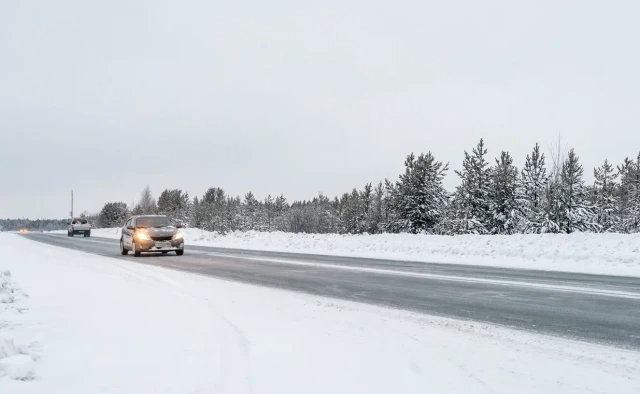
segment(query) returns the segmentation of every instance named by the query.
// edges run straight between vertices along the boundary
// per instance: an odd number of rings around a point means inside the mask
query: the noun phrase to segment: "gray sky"
[[[491,158],[508,149],[519,167],[537,140],[546,149],[561,132],[564,140],[579,153],[588,175],[606,158],[617,164],[626,156],[635,157],[640,149],[639,117],[640,101],[640,58],[637,41],[640,36],[640,2],[626,1],[315,1],[275,0],[264,2],[132,0],[104,2],[0,0],[0,217],[64,217],[69,213],[69,189],[76,190],[76,211],[98,211],[106,201],[132,201],[148,183],[156,196],[165,188],[180,188],[200,197],[210,186],[218,186],[235,195],[251,190],[259,197],[284,193],[289,200],[309,198],[322,191],[332,196],[401,173],[406,154],[430,150],[454,169],[460,168],[464,152],[484,136]],[[459,182],[452,171],[445,182],[450,189]]]

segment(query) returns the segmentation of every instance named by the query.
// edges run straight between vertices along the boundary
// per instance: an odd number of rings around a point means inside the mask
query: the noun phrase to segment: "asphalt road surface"
[[[413,311],[434,315],[496,324],[512,328],[632,349],[640,349],[640,278],[592,275],[525,270],[342,257],[187,246],[184,256],[166,255],[120,256],[118,240],[94,237],[87,238],[62,235],[32,233],[25,236],[32,240],[62,247],[138,263],[153,265],[219,278]]]

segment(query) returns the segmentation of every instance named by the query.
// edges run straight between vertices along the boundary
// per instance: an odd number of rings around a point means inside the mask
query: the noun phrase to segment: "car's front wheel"
[[[132,243],[132,251],[135,257],[139,257],[141,256],[141,252],[138,251],[137,248],[135,240],[133,240]]]
[[[178,256],[182,256],[184,253],[184,249],[180,249],[182,250],[176,250],[176,255]]]
[[[128,251],[129,252],[124,246],[123,240],[121,238],[120,243],[120,247],[122,256],[123,255],[128,255]]]

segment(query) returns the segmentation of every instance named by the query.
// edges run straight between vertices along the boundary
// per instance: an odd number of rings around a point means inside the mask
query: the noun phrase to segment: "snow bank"
[[[566,393],[607,392],[624,394],[640,392],[640,353],[515,331],[486,324],[452,320],[226,281],[49,246],[14,235],[0,235],[0,248],[5,252],[0,267],[9,268],[29,295],[30,309],[16,334],[34,338],[45,345],[46,352],[38,364],[38,377],[26,383],[0,378],[0,393],[169,393],[303,393],[307,394],[346,393],[386,394],[391,393]]]
[[[217,247],[335,255],[442,263],[449,263],[503,267],[631,276],[640,276],[640,234],[598,234],[588,233],[529,235],[502,235],[488,236],[466,235],[453,237],[432,235],[394,234],[367,235],[305,234],[251,232],[235,232],[225,235],[191,228],[184,231],[187,244]],[[94,229],[92,235],[120,239],[120,229]]]
[[[6,271],[0,271],[0,303],[11,303],[15,302],[16,297],[17,293],[17,288],[14,284],[11,279],[11,275],[10,271],[4,270]]]
[[[18,305],[25,296],[12,279],[10,271],[5,270],[0,272],[0,320],[0,353],[0,378],[5,377],[16,380],[30,380],[35,378],[35,361],[39,358],[36,352],[25,346],[19,346],[14,343],[14,339],[9,336],[10,333],[16,330],[15,326],[19,325],[15,318],[18,314],[24,313],[25,308]]]
[[[26,355],[19,354],[14,356],[8,357],[0,360],[0,376],[5,375],[14,380],[31,380],[35,378],[35,364],[32,358]]]

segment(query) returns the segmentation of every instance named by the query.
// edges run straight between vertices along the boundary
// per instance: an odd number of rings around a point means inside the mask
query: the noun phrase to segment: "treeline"
[[[184,225],[222,233],[239,230],[273,231],[315,233],[394,233],[405,232],[455,235],[461,234],[565,233],[580,232],[640,232],[640,154],[635,161],[626,157],[618,167],[606,161],[594,170],[595,183],[585,186],[583,168],[574,150],[553,152],[549,161],[537,144],[526,158],[521,168],[517,167],[509,153],[505,151],[491,163],[484,142],[480,141],[470,152],[465,152],[462,169],[454,172],[462,182],[452,193],[444,188],[443,181],[449,170],[448,164],[438,161],[431,152],[417,156],[410,154],[405,161],[405,171],[395,181],[389,180],[375,184],[370,183],[334,199],[322,194],[310,200],[289,202],[283,195],[259,200],[250,191],[243,198],[228,195],[222,188],[212,187],[203,196],[192,198],[187,193],[177,189],[163,190],[156,202],[147,186],[143,192],[140,201],[131,209],[124,203],[107,203],[98,216],[98,225],[106,227],[121,226],[129,214],[165,214]]]
[[[69,219],[40,219],[36,220],[22,219],[0,219],[0,231],[17,231],[24,228],[30,231],[41,231],[39,230],[48,231],[66,229]]]

